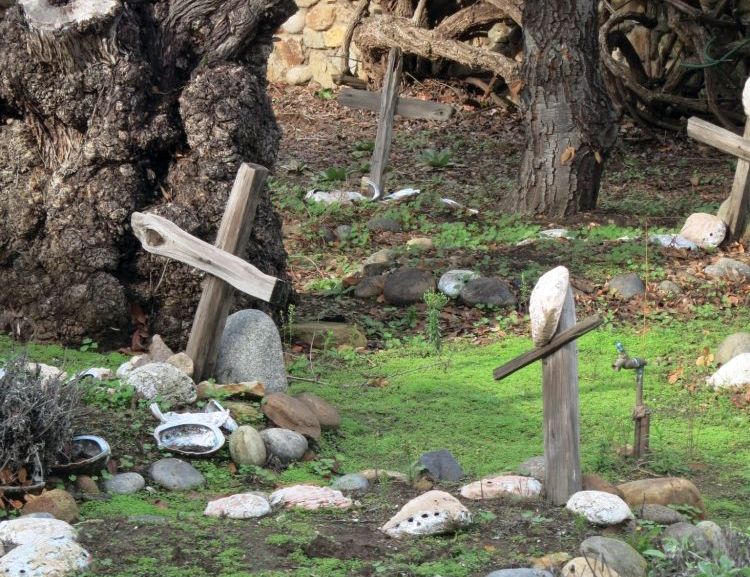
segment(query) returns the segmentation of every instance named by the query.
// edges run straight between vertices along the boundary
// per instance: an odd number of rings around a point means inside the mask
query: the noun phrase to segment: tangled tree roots
[[[599,42],[610,93],[617,104],[632,117],[644,124],[671,129],[683,129],[684,117],[696,114],[714,119],[730,129],[745,122],[740,103],[742,87],[748,74],[747,66],[750,47],[747,37],[747,27],[750,23],[750,3],[719,0],[670,0],[664,1],[642,0],[627,2],[622,0],[610,5],[606,20],[600,29]]]
[[[151,326],[177,346],[184,344],[201,290],[201,278],[186,266],[145,254],[128,228],[132,211],[156,211],[193,234],[212,242],[237,170],[243,160],[272,167],[280,136],[265,89],[266,64],[274,31],[294,10],[293,0],[101,0],[71,0],[62,8],[47,0],[19,0],[0,17],[0,307],[0,330],[23,326],[38,339],[54,338],[73,343],[87,336],[108,344],[127,343],[131,310],[147,312]],[[266,193],[260,202],[252,237],[244,256],[269,275],[285,276],[285,257],[278,218]]]

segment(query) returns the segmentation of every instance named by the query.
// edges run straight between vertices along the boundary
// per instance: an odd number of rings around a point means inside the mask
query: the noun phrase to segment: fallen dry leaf
[[[576,154],[576,149],[573,147],[567,147],[561,155],[560,160],[560,164],[563,166],[567,164],[573,160]]]
[[[684,372],[684,370],[682,367],[678,367],[675,371],[670,374],[668,378],[668,382],[671,384],[675,384],[682,376]]]
[[[377,388],[381,388],[389,386],[389,381],[384,377],[379,377],[371,379],[369,382],[368,380],[367,386]]]

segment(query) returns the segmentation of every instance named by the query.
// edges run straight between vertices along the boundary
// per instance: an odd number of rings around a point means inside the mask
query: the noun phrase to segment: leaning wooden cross
[[[565,504],[571,495],[581,490],[582,484],[579,443],[579,410],[577,346],[575,340],[600,325],[603,320],[598,316],[592,316],[577,324],[573,294],[569,282],[569,271],[564,267],[558,267],[542,275],[532,292],[530,303],[532,338],[537,348],[516,358],[496,369],[493,374],[495,379],[501,379],[541,358],[543,365],[543,405],[545,473],[545,486],[547,499],[557,505]]]
[[[266,302],[274,301],[281,283],[274,277],[265,274],[236,255],[244,249],[248,242],[261,192],[268,173],[267,169],[261,166],[243,163],[239,169],[213,246],[206,242],[190,235],[168,220],[157,215],[136,212],[132,214],[131,223],[134,233],[148,252],[180,261],[207,273],[200,302],[196,311],[186,351],[195,363],[194,378],[198,381],[212,376],[220,340],[233,299],[234,288]]]
[[[399,99],[398,90],[400,85],[403,65],[403,54],[400,48],[394,47],[389,52],[381,95],[359,90],[348,90],[342,91],[339,101],[345,105],[379,111],[377,132],[370,167],[370,175],[369,180],[374,188],[377,196],[385,196],[383,181],[392,141],[394,114],[400,114],[406,116],[441,120],[449,118],[453,111],[452,107],[435,103],[427,103],[414,99]],[[418,27],[426,8],[427,0],[420,0],[412,18],[412,24]]]
[[[730,242],[740,240],[745,230],[750,201],[750,77],[745,84],[742,97],[746,120],[743,137],[696,117],[691,117],[688,121],[687,132],[690,137],[739,158],[729,199],[727,217],[728,232],[725,240]]]

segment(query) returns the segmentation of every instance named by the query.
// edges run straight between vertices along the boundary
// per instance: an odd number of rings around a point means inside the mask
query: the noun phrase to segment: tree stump
[[[69,0],[65,6],[46,0],[19,0],[0,21],[0,284],[11,289],[0,291],[0,318],[17,323],[28,319],[34,336],[74,343],[87,336],[104,344],[124,344],[129,328],[128,304],[138,304],[150,317],[151,330],[161,334],[175,347],[184,347],[201,290],[201,280],[188,266],[152,257],[142,250],[128,227],[132,212],[156,212],[202,240],[213,242],[237,169],[244,160],[272,167],[280,136],[265,89],[265,68],[274,30],[296,9],[292,0],[160,1],[145,3],[135,0]],[[251,238],[240,254],[271,276],[284,277],[285,257],[278,219],[266,189],[260,200]]]

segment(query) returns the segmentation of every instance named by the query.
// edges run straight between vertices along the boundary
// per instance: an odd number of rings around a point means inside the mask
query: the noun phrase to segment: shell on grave
[[[541,276],[531,293],[529,309],[530,314],[532,339],[536,347],[540,347],[548,343],[556,332],[569,286],[569,270],[560,265]]]
[[[159,447],[180,455],[197,457],[210,455],[218,451],[225,444],[225,437],[217,427],[206,423],[198,422],[168,422],[157,427],[153,433]]]
[[[52,467],[57,472],[70,472],[87,470],[92,471],[102,470],[107,464],[111,455],[111,448],[107,441],[102,437],[91,435],[80,435],[73,437],[71,445],[71,454],[66,462],[59,462]]]
[[[719,246],[723,241],[727,232],[727,226],[725,222],[717,216],[705,213],[694,213],[688,217],[680,233],[681,236],[695,243],[702,248],[714,248]]]
[[[457,499],[448,493],[442,491],[432,490],[410,501],[393,517],[384,525],[379,530],[392,537],[398,538],[409,535],[414,536],[439,534],[453,532],[472,523],[472,517],[470,511]]]

